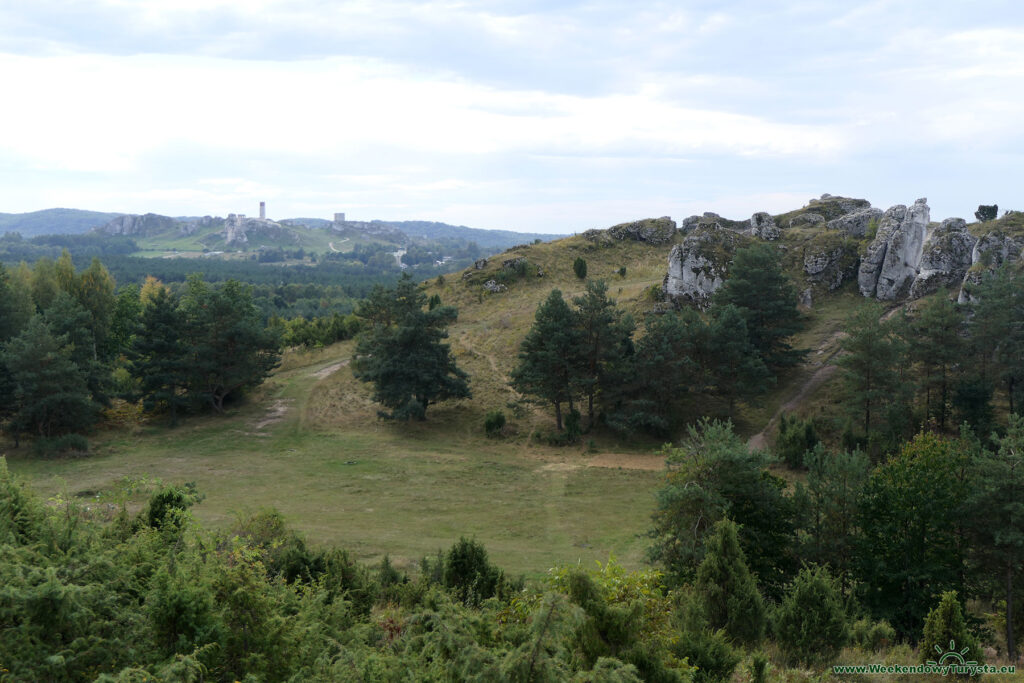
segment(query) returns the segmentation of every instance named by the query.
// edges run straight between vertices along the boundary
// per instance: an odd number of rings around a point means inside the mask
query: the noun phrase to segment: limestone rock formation
[[[825,286],[830,291],[837,289],[846,281],[857,273],[858,260],[855,247],[840,231],[823,231],[805,243],[803,254],[803,268],[808,284]]]
[[[662,288],[664,295],[675,302],[688,301],[703,307],[707,305],[711,296],[723,283],[731,256],[743,238],[737,233],[730,230],[709,228],[698,228],[685,238],[682,244],[674,246],[669,256],[668,269]]]
[[[899,205],[887,209],[880,222],[876,236],[861,263],[858,275],[858,285],[863,296],[882,300],[894,300],[907,294],[917,275],[930,217],[930,209],[925,198],[921,198],[910,207]]]
[[[918,275],[913,282],[909,295],[914,299],[933,293],[942,287],[961,284],[972,263],[972,256],[977,240],[968,231],[966,222],[960,218],[948,218],[934,231],[923,246]]]
[[[979,237],[972,250],[971,259],[971,265],[964,276],[959,297],[961,303],[973,300],[969,291],[973,285],[978,284],[984,275],[997,269],[1005,263],[1014,263],[1019,262],[1024,251],[1024,235],[1013,235],[997,230]]]
[[[780,231],[771,215],[765,212],[757,212],[750,218],[750,232],[752,236],[768,241],[772,241],[780,238]]]
[[[120,216],[97,229],[101,232],[112,235],[139,236],[144,236],[172,230],[178,227],[179,222],[173,218],[151,213],[141,215],[132,214]]]
[[[867,232],[869,225],[872,221],[880,222],[883,213],[880,209],[874,208],[867,208],[863,209],[859,209],[851,213],[840,216],[827,222],[827,228],[841,231],[849,235],[855,237],[863,237]]]
[[[670,242],[675,235],[677,229],[676,224],[672,219],[666,216],[661,218],[651,219],[646,219],[629,223],[619,224],[608,229],[608,235],[617,240],[629,240],[643,242],[651,244],[664,244]]]
[[[236,245],[248,243],[248,237],[246,227],[246,215],[234,214],[233,213],[228,215],[224,225],[223,236],[226,245]]]
[[[503,292],[507,290],[507,286],[505,284],[499,283],[492,279],[485,282],[483,288],[487,291],[491,293],[499,293]]]
[[[824,227],[825,217],[819,213],[811,212],[806,212],[798,215],[791,219],[789,227],[812,226],[819,226]]]
[[[488,262],[488,258],[481,258],[474,261],[473,268],[476,270],[482,270],[487,266]]]

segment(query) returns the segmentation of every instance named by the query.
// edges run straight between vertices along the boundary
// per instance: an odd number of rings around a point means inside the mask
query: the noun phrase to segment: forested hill
[[[25,237],[29,237],[48,234],[82,234],[125,214],[100,212],[63,208],[55,208],[25,213],[0,213],[0,232],[16,232]]]

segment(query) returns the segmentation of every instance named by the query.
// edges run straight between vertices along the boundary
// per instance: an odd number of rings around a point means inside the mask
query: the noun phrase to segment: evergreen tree
[[[745,442],[734,433],[730,424],[705,421],[689,429],[689,437],[680,448],[666,448],[668,470],[665,486],[658,491],[652,535],[656,541],[650,552],[652,559],[663,564],[668,574],[678,583],[690,579],[706,553],[707,537],[716,522],[728,517],[740,525],[740,541],[749,563],[767,593],[775,595],[790,578],[794,570],[793,545],[793,511],[791,503],[783,494],[785,482],[762,470],[767,463],[764,453],[750,451]]]
[[[436,306],[429,310],[423,310],[429,300],[405,274],[393,290],[378,289],[356,312],[368,324],[359,339],[353,364],[355,378],[374,384],[374,399],[392,411],[386,417],[405,420],[411,418],[424,419],[428,405],[451,398],[468,398],[470,394],[467,374],[457,367],[448,345],[441,342],[447,337],[447,326],[457,318],[457,310],[450,306]]]
[[[603,281],[587,282],[585,294],[572,300],[576,308],[575,317],[579,332],[581,366],[578,381],[587,400],[587,413],[590,426],[595,422],[595,399],[599,393],[609,388],[609,381],[621,377],[620,367],[632,347],[631,337],[634,327],[632,319],[623,315],[614,302],[607,297],[607,284]]]
[[[217,412],[223,412],[226,399],[260,385],[280,360],[279,341],[276,335],[262,324],[259,313],[252,301],[251,290],[234,280],[229,280],[217,289],[211,288],[197,276],[190,276],[181,305],[183,316],[183,338],[189,350],[189,395],[199,404],[207,404]]]
[[[63,344],[64,338],[55,338],[41,317],[35,315],[21,333],[4,346],[3,362],[9,372],[13,388],[13,411],[9,426],[16,439],[22,432],[42,437],[49,437],[82,431],[90,427],[97,416],[98,407],[92,400],[83,374],[70,358]]]
[[[730,413],[734,412],[736,399],[747,400],[763,393],[775,380],[751,339],[743,311],[734,305],[715,306],[707,326],[706,347],[701,355],[703,359],[702,365],[711,383],[711,388],[714,394],[726,399],[729,403]]]
[[[932,434],[922,433],[884,464],[876,468],[868,479],[861,502],[858,518],[861,533],[858,551],[859,577],[865,587],[865,601],[877,618],[887,619],[903,637],[913,637],[919,632],[928,608],[927,597],[943,590],[964,590],[966,543],[960,532],[966,519],[965,500],[971,484],[968,479],[969,451],[964,445]]]
[[[115,357],[130,351],[143,310],[139,286],[132,284],[120,288],[116,299],[110,321],[110,331],[105,352],[108,356]]]
[[[747,565],[745,555],[740,547],[736,523],[727,519],[717,522],[707,542],[707,550],[696,575],[695,587],[702,596],[709,625],[713,630],[722,629],[735,641],[750,646],[756,645],[763,639],[766,620],[765,605]]]
[[[179,410],[187,405],[188,399],[184,393],[189,377],[190,355],[182,338],[183,318],[167,289],[160,289],[142,311],[130,351],[134,376],[138,379],[144,408],[151,411],[159,407],[166,407],[170,415],[170,425],[175,427]]]
[[[962,361],[964,344],[961,332],[964,324],[963,317],[952,302],[944,294],[930,300],[923,305],[909,327],[911,343],[907,345],[911,361],[918,367],[918,385],[925,393],[925,414],[936,419],[940,429],[945,430],[951,403],[954,368]]]
[[[580,354],[580,337],[575,317],[563,298],[560,290],[554,289],[536,311],[535,321],[520,346],[519,363],[511,375],[511,384],[516,391],[551,403],[555,408],[556,427],[560,432],[563,428],[562,404],[567,402],[572,412],[574,394],[579,382]]]
[[[90,314],[68,293],[60,291],[42,316],[54,337],[61,340],[62,347],[71,361],[76,365],[85,379],[93,400],[102,405],[109,405],[111,379],[109,366],[97,357],[95,337],[93,333]]]
[[[844,353],[837,362],[848,405],[861,417],[865,435],[870,437],[879,416],[899,392],[899,377],[897,373],[897,366],[902,356],[902,346],[896,337],[893,326],[879,320],[879,312],[875,306],[867,306],[856,312],[846,324],[847,336],[840,342]]]
[[[1015,609],[1015,592],[1016,578],[1024,564],[1024,416],[1011,416],[1007,433],[999,442],[997,452],[983,451],[975,464],[976,479],[972,491],[969,507],[973,512],[974,541],[971,545],[980,574],[1002,588],[1005,595],[1005,620],[1007,651],[1011,661],[1016,660]]]
[[[805,464],[808,469],[806,487],[798,483],[798,496],[804,501],[802,533],[805,540],[800,555],[808,561],[829,566],[844,584],[848,586],[856,555],[859,504],[870,470],[870,463],[867,457],[859,452],[832,453],[820,444],[807,453]]]
[[[975,342],[981,367],[980,377],[1002,384],[1005,389],[1011,413],[1021,412],[1024,407],[1020,394],[1024,391],[1024,326],[1021,322],[1024,318],[1024,278],[1013,271],[1009,265],[1004,264],[999,270],[983,279],[981,283],[970,290],[974,303],[974,316],[971,322],[972,338]]]
[[[116,304],[115,290],[116,286],[113,278],[97,257],[93,258],[89,266],[76,276],[73,294],[80,305],[89,313],[90,319],[89,325],[94,339],[93,357],[99,359],[109,348],[107,341]]]
[[[777,249],[770,244],[759,243],[737,250],[726,281],[715,293],[712,302],[715,307],[733,305],[740,309],[746,322],[750,341],[768,367],[790,366],[798,361],[803,352],[793,350],[787,340],[800,329],[800,316],[797,306],[797,292],[783,271]]]
[[[944,654],[952,649],[958,653],[964,652],[968,655],[963,659],[982,662],[982,652],[977,641],[968,630],[956,590],[942,593],[939,604],[929,612],[925,620],[923,636],[919,646],[921,661],[926,663],[930,661],[939,662]],[[944,661],[943,664],[958,664],[958,661]]]
[[[581,257],[577,257],[573,264],[573,270],[576,277],[582,280],[586,278],[587,274],[587,262]]]
[[[773,615],[773,630],[784,653],[790,661],[811,664],[830,661],[838,655],[849,639],[849,625],[843,598],[838,582],[822,567],[805,567],[799,573]]]

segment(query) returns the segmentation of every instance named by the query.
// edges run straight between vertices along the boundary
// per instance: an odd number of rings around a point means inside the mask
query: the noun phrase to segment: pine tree
[[[178,410],[187,405],[188,400],[184,393],[189,377],[190,356],[182,338],[183,317],[177,309],[176,303],[166,289],[160,289],[142,311],[132,343],[130,354],[132,361],[133,375],[138,379],[144,408],[150,411],[162,406],[169,410],[171,426],[176,426]]]
[[[572,412],[574,394],[579,381],[580,355],[580,338],[574,315],[564,300],[560,290],[554,289],[536,311],[534,323],[520,346],[519,363],[511,375],[511,384],[517,391],[551,403],[555,408],[556,427],[560,432],[563,428],[562,403],[568,403]]]
[[[355,378],[374,384],[374,399],[392,412],[381,414],[395,420],[424,419],[429,405],[448,399],[471,397],[468,375],[457,367],[448,345],[441,342],[447,337],[447,325],[457,320],[457,311],[454,307],[441,305],[425,310],[429,300],[405,274],[393,290],[379,288],[357,309],[357,315],[366,321],[366,329],[360,335],[352,365]]]
[[[840,342],[844,353],[837,362],[849,406],[861,416],[865,435],[870,436],[880,413],[891,403],[900,388],[897,367],[902,355],[902,348],[894,333],[893,326],[880,321],[877,307],[867,306],[855,313],[845,326],[849,334]]]
[[[714,307],[705,338],[707,346],[703,354],[704,368],[709,376],[715,394],[728,400],[730,413],[734,412],[736,399],[748,399],[763,393],[774,382],[774,378],[751,340],[743,312],[732,304]]]
[[[91,399],[84,375],[69,357],[62,338],[55,338],[41,317],[35,315],[21,333],[5,345],[2,358],[13,384],[13,411],[9,427],[16,437],[25,432],[41,437],[49,437],[82,431],[90,427],[97,416],[98,407]]]
[[[973,319],[971,323],[972,340],[977,344],[977,356],[982,366],[980,373],[982,377],[1002,384],[1006,392],[1011,413],[1021,412],[1024,407],[1020,394],[1024,391],[1024,309],[1024,277],[1013,272],[1005,263],[999,270],[983,279],[981,283],[971,289],[971,296],[976,299]]]
[[[945,296],[938,296],[925,303],[918,312],[917,318],[910,323],[909,329],[912,341],[908,346],[911,361],[916,363],[919,377],[918,386],[924,390],[926,415],[937,419],[940,429],[945,430],[950,408],[954,369],[963,357],[963,339],[961,333],[965,321],[954,303]]]
[[[634,328],[632,318],[623,316],[613,300],[607,298],[607,284],[603,281],[587,282],[585,295],[574,299],[576,324],[579,330],[581,367],[579,373],[579,383],[587,400],[587,413],[590,426],[595,422],[595,399],[599,393],[609,388],[609,383],[621,373],[616,372],[631,348],[630,338]]]
[[[766,620],[766,615],[764,603],[746,563],[746,559],[739,543],[737,525],[730,520],[726,519],[718,522],[707,542],[706,554],[696,574],[695,587],[702,596],[709,625],[713,630],[722,629],[735,641],[751,646],[756,645],[763,639]]]
[[[190,276],[181,305],[183,316],[183,337],[190,353],[188,393],[198,404],[207,404],[219,413],[223,412],[225,400],[259,385],[280,361],[279,338],[262,324],[259,313],[252,301],[251,289],[231,279],[216,289],[211,288],[197,276]]]
[[[974,541],[971,546],[981,573],[1004,590],[1006,609],[1005,620],[1007,651],[1012,662],[1016,659],[1015,612],[1015,590],[1016,578],[1024,565],[1024,416],[1011,416],[1006,435],[1000,440],[997,452],[982,451],[975,465],[976,474],[969,509],[977,512],[973,515]]]
[[[782,269],[778,250],[770,244],[758,243],[736,251],[727,280],[714,294],[713,307],[733,305],[740,309],[746,322],[750,340],[766,365],[772,367],[792,365],[798,361],[803,352],[793,350],[787,340],[800,329],[800,316],[797,306],[798,297],[795,289]]]

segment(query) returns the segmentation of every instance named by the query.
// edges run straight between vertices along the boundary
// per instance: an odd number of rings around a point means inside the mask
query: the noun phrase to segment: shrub
[[[194,482],[187,482],[182,488],[170,486],[164,487],[153,494],[150,499],[146,520],[152,528],[159,528],[169,521],[167,517],[173,517],[172,511],[185,511],[193,504],[201,499]]]
[[[621,266],[617,271],[620,278],[625,278],[627,271],[627,270],[625,266]]]
[[[587,274],[587,264],[585,260],[581,257],[577,257],[573,264],[573,270],[577,278],[581,279],[585,279]]]
[[[953,649],[960,653],[966,647],[967,659],[981,662],[981,651],[976,640],[969,632],[956,591],[947,591],[942,594],[939,604],[926,616],[923,638],[919,647],[922,662],[940,661],[943,655]],[[953,661],[943,662],[953,664]]]
[[[804,567],[797,576],[774,614],[775,635],[783,652],[790,661],[811,664],[835,658],[848,641],[849,633],[846,613],[838,583],[824,567],[810,568]]]
[[[886,620],[872,622],[868,617],[855,622],[851,628],[851,640],[860,648],[874,652],[884,649],[896,641],[896,631]]]
[[[680,658],[685,657],[689,665],[696,667],[692,679],[694,683],[716,683],[729,680],[741,658],[740,653],[730,645],[723,631],[712,632],[705,630],[684,631],[673,648],[673,654]]]
[[[485,432],[488,437],[494,437],[499,436],[506,423],[506,418],[502,410],[497,409],[487,412],[484,423]]]
[[[811,420],[803,420],[797,417],[790,417],[784,414],[780,418],[778,435],[775,448],[776,455],[794,469],[803,467],[806,453],[814,449],[820,441]]]
[[[738,528],[735,522],[725,519],[716,523],[713,532],[707,540],[705,556],[697,571],[695,586],[704,599],[705,614],[711,628],[724,630],[730,638],[743,644],[755,645],[763,639],[766,618],[764,603],[750,572],[738,540]]]
[[[978,221],[983,222],[994,220],[998,214],[998,205],[979,205],[975,215]]]
[[[33,449],[36,455],[41,456],[68,455],[86,455],[89,451],[89,445],[87,440],[84,436],[77,434],[69,434],[56,437],[41,437],[36,439],[33,444]]]
[[[463,537],[450,549],[445,558],[443,581],[446,588],[452,589],[457,597],[465,604],[477,605],[484,600],[494,596],[503,577],[500,570],[490,564],[486,550],[481,543],[472,540],[468,540]]]

